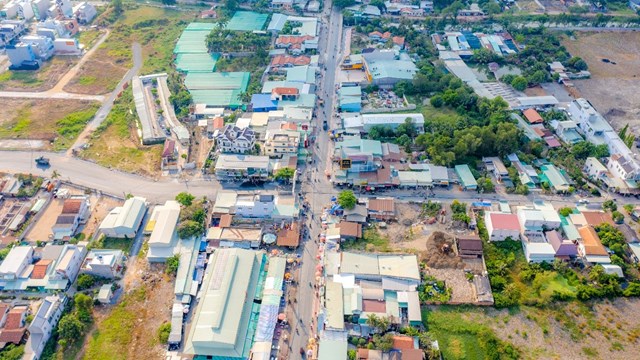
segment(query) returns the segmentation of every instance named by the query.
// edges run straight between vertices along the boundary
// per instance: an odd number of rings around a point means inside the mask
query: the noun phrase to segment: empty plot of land
[[[640,33],[632,32],[616,33],[603,32],[599,33],[576,33],[575,39],[564,38],[563,44],[572,55],[582,57],[587,63],[592,75],[591,79],[573,81],[583,97],[587,99],[595,106],[597,110],[607,118],[615,129],[619,129],[628,123],[636,135],[640,130],[640,67]]]
[[[87,101],[48,99],[8,99],[2,99],[2,107],[5,111],[0,111],[0,139],[33,139],[46,141],[46,146],[56,149],[64,148],[79,132],[96,111],[96,103]]]
[[[14,71],[8,70],[0,75],[0,90],[7,91],[28,91],[33,92],[44,91],[53,88],[56,83],[79,61],[79,57],[56,56],[44,63],[42,68],[34,71]]]
[[[50,237],[52,234],[52,228],[61,212],[64,200],[62,199],[53,199],[46,208],[42,210],[43,212],[37,222],[32,227],[28,234],[27,233],[24,240],[35,243],[37,241],[49,241]]]

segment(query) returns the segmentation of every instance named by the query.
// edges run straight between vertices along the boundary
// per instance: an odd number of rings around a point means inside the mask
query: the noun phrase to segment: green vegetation
[[[281,181],[287,182],[287,183],[291,182],[292,179],[295,173],[294,169],[288,167],[284,167],[277,170],[274,176],[276,180]]]
[[[74,298],[70,303],[68,311],[60,319],[51,339],[57,339],[57,353],[56,357],[71,358],[75,358],[81,349],[86,333],[93,321],[92,311],[93,305],[93,299],[85,294],[77,293]],[[51,353],[56,351],[55,347]]]
[[[267,51],[263,48],[259,48],[251,56],[243,57],[220,58],[216,64],[216,70],[221,72],[250,71],[250,80],[246,91],[239,95],[241,101],[248,103],[250,100],[252,95],[260,92],[262,88],[261,79],[265,69],[270,60]]]
[[[471,219],[470,218],[467,214],[466,207],[467,207],[466,203],[462,203],[456,199],[454,199],[451,205],[452,215],[452,220],[466,224],[470,224],[469,223]]]
[[[159,327],[158,332],[158,339],[161,344],[165,344],[168,342],[168,338],[170,334],[171,330],[171,323],[164,323]]]
[[[338,204],[344,209],[353,209],[357,203],[357,199],[353,191],[349,190],[344,190],[339,193],[337,200]]]
[[[423,204],[422,212],[422,216],[423,215],[430,218],[436,217],[440,212],[442,208],[442,204],[439,202],[433,202],[430,200],[426,202],[428,203]]]
[[[103,233],[99,238],[90,243],[90,247],[94,249],[117,249],[121,250],[126,253],[128,253],[132,245],[132,239],[122,238],[114,238],[106,237]]]
[[[82,131],[86,125],[94,116],[98,109],[98,105],[93,105],[84,110],[74,112],[66,116],[62,119],[56,122],[56,131],[59,136],[56,139],[54,143],[54,150],[62,150],[68,148]]]
[[[78,291],[84,290],[93,287],[96,282],[96,278],[93,276],[89,274],[80,274],[77,279],[77,281],[76,286]]]
[[[441,306],[436,309],[423,310],[422,318],[429,335],[438,340],[442,352],[445,359],[520,359],[520,351],[511,344],[502,340],[486,325],[468,320],[463,317],[463,313],[469,309],[465,307],[457,307]]]
[[[206,43],[210,52],[217,53],[240,52],[254,52],[260,50],[264,51],[269,46],[270,38],[268,35],[260,34],[251,32],[239,31],[223,30],[217,27],[207,36]]]
[[[206,214],[204,207],[204,201],[202,200],[193,201],[193,197],[188,201],[191,195],[183,192],[182,200],[190,205],[182,204],[182,208],[178,228],[178,235],[182,238],[189,238],[200,234],[205,230]]]
[[[13,81],[20,82],[23,86],[28,87],[37,87],[43,84],[45,82],[37,77],[37,72],[31,71],[18,71],[8,70],[1,74],[0,75],[0,88],[2,87],[2,83]]]
[[[399,145],[403,147],[409,152],[413,143],[418,133],[418,132],[411,118],[407,118],[404,123],[399,125],[395,130],[390,127],[381,125],[376,125],[369,130],[368,137],[374,140],[378,140],[386,142],[391,142]]]
[[[95,83],[96,79],[96,77],[90,76],[81,76],[78,82],[81,85],[91,85]]]
[[[20,345],[8,344],[7,346],[0,351],[0,360],[18,360],[22,359],[24,352],[24,345]]]
[[[85,359],[100,360],[123,360],[127,359],[127,353],[122,349],[128,349],[131,343],[136,340],[131,335],[136,325],[136,320],[139,316],[130,305],[144,301],[146,293],[145,287],[141,287],[125,295],[124,298],[102,322],[89,341],[84,357]]]
[[[191,194],[186,192],[182,192],[178,194],[177,194],[175,198],[175,200],[183,206],[191,206],[195,198],[196,197]]]
[[[391,252],[392,250],[390,243],[388,238],[383,236],[377,229],[373,228],[368,229],[364,230],[363,237],[362,239],[358,239],[341,243],[341,248],[345,251],[353,250],[373,252]]]
[[[451,287],[447,287],[444,281],[437,280],[436,277],[428,276],[422,280],[423,282],[418,288],[420,300],[423,303],[430,302],[441,303],[447,303],[451,299],[452,291]]]
[[[177,274],[178,268],[179,268],[180,256],[177,254],[167,259],[165,272],[170,275],[174,275]]]

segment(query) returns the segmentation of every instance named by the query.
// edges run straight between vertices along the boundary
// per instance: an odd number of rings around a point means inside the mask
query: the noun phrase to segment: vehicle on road
[[[324,120],[323,123],[323,130],[326,130],[324,131],[328,130],[328,124],[326,120]]]
[[[49,166],[50,164],[50,159],[48,158],[43,157],[45,156],[41,156],[37,158],[36,157],[35,161],[38,166]]]

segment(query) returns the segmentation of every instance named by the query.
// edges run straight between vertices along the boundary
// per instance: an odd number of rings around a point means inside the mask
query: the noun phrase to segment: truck
[[[50,164],[49,158],[46,158],[42,156],[41,156],[37,158],[36,157],[35,161],[38,166],[49,166]]]

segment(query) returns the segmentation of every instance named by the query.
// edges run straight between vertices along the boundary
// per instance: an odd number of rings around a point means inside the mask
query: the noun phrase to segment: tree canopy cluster
[[[207,47],[210,52],[224,53],[227,52],[244,52],[255,51],[259,49],[263,49],[268,48],[270,40],[269,36],[252,32],[236,31],[226,30],[216,26],[207,37],[206,40]]]
[[[182,205],[178,227],[178,235],[182,238],[189,238],[200,234],[205,230],[206,213],[204,207],[204,203],[201,199],[196,201],[193,195],[186,193],[181,193],[176,196],[176,200]]]

